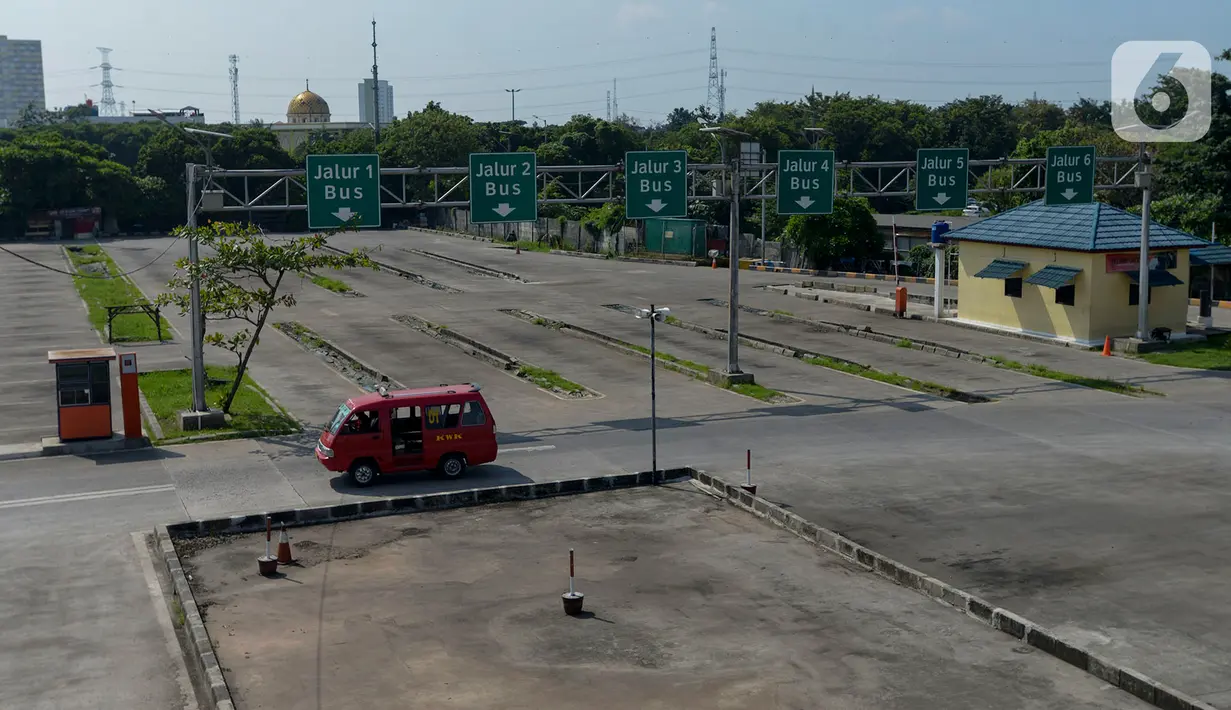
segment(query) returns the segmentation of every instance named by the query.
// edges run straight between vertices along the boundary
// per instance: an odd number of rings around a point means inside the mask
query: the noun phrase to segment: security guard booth
[[[112,383],[111,362],[118,358],[113,348],[48,351],[48,362],[55,365],[59,440],[63,442],[112,437]]]

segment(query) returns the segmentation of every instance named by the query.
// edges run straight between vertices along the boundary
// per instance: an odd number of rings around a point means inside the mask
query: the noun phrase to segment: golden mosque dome
[[[293,98],[287,107],[287,120],[295,122],[295,117],[299,117],[301,121],[310,117],[318,120],[322,118],[329,122],[329,104],[317,94],[306,88]]]

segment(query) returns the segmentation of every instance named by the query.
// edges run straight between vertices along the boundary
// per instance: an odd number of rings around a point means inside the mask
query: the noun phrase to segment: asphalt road
[[[1003,395],[993,404],[965,405],[813,368],[771,353],[741,348],[741,361],[763,384],[799,396],[799,404],[769,405],[660,371],[659,466],[688,465],[742,479],[747,449],[752,451],[753,476],[766,496],[878,550],[1072,635],[1091,648],[1216,705],[1231,705],[1231,649],[1218,632],[1231,618],[1219,595],[1231,566],[1225,478],[1230,407],[1224,373],[1191,372],[814,303],[751,289],[781,281],[783,275],[744,273],[744,303],[941,341],[1076,372],[1141,382],[1168,395],[1139,399],[1067,388],[969,363],[930,360],[889,345],[826,336],[742,314],[748,332],[822,348],[889,369],[911,367]],[[697,300],[726,297],[726,272],[494,250],[483,243],[432,234],[382,233],[343,236],[342,245],[389,243],[378,257],[463,291],[451,294],[370,270],[340,275],[367,298],[344,298],[307,284],[294,284],[299,303],[278,318],[301,320],[407,383],[479,379],[498,411],[503,451],[496,465],[474,469],[463,485],[474,486],[649,469],[648,363],[494,312],[497,308],[524,308],[648,343],[647,325],[604,305],[668,305],[681,318],[723,327],[723,310]],[[437,489],[449,485],[413,474],[359,492],[323,471],[310,456],[311,433],[300,438],[173,447],[160,456],[0,462],[0,556],[0,610],[9,621],[0,650],[0,707],[84,707],[60,687],[89,689],[90,707],[181,708],[182,687],[132,534],[160,522]],[[356,388],[287,338],[268,330],[253,365],[254,377],[302,419],[318,425]],[[411,311],[563,373],[607,396],[592,401],[566,402],[388,318]],[[663,325],[662,348],[721,370],[726,343]],[[125,271],[147,263],[166,243],[147,238],[107,243],[108,251]],[[520,274],[528,284],[494,278],[398,250],[408,245]],[[132,275],[147,294],[158,292],[175,269],[168,259]],[[182,337],[149,359],[182,363]],[[16,338],[23,325],[0,320],[0,330]]]

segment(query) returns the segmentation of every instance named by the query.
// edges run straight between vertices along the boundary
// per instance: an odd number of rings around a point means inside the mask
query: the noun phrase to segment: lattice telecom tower
[[[722,99],[721,75],[719,71],[716,37],[716,27],[711,27],[710,57],[708,87],[706,106],[713,115],[718,116],[721,112],[720,106]]]
[[[239,100],[238,69],[237,65],[238,59],[237,55],[233,54],[229,56],[230,65],[229,74],[231,90],[231,109],[232,115],[231,120],[234,125],[238,126],[241,120],[240,115]]]
[[[102,79],[100,84],[102,91],[99,114],[103,116],[114,116],[118,115],[113,89],[114,85],[111,79],[112,66],[109,61],[109,54],[112,50],[108,48],[98,47],[102,58],[101,64],[96,67],[102,69]]]
[[[613,79],[613,86],[611,94],[611,121],[618,121],[620,117],[618,105],[617,79]]]
[[[606,111],[606,119],[609,123],[612,119],[612,96],[611,91],[608,90],[606,100],[607,98]]]

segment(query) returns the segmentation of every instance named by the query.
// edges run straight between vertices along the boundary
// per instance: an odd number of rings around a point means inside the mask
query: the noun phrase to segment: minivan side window
[[[475,426],[485,424],[485,414],[479,401],[475,400],[464,402],[461,421],[462,426]]]
[[[426,407],[426,429],[453,429],[459,425],[461,418],[461,405],[456,403],[448,405],[433,405]]]

